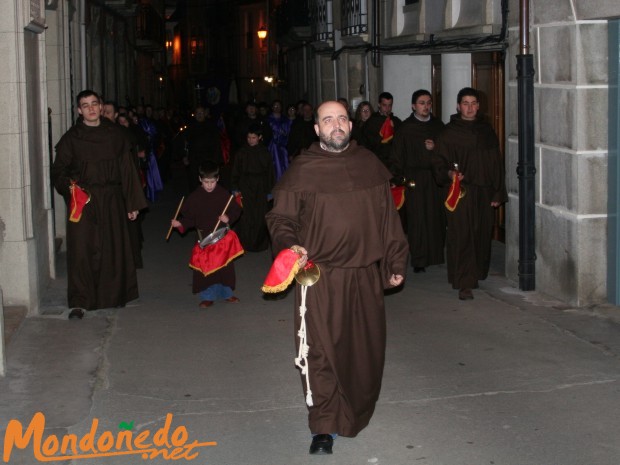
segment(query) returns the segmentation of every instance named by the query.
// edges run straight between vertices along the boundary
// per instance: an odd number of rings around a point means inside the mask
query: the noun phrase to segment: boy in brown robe
[[[349,141],[351,126],[345,107],[337,102],[326,102],[318,107],[315,129],[320,139],[296,158],[274,189],[274,207],[267,215],[267,223],[271,234],[274,254],[286,248],[292,248],[300,253],[300,266],[304,266],[309,258],[320,267],[321,275],[317,283],[308,289],[306,300],[308,310],[305,316],[309,349],[308,364],[313,403],[309,410],[309,426],[313,437],[310,454],[331,454],[335,435],[354,437],[369,423],[379,396],[385,358],[386,328],[383,289],[398,286],[403,282],[407,265],[408,246],[390,192],[389,180],[392,176],[372,152]],[[297,285],[296,306],[300,304],[301,296]],[[296,314],[296,328],[302,318]]]
[[[240,217],[241,209],[236,202],[230,202],[224,214],[222,214],[229,200],[231,194],[224,188],[218,184],[219,176],[218,166],[213,162],[206,162],[198,168],[200,186],[185,200],[182,207],[180,220],[171,219],[171,225],[182,233],[190,229],[195,228],[200,232],[199,237],[204,237],[212,232],[219,221],[223,225],[234,223]],[[213,305],[216,300],[223,300],[230,303],[236,303],[240,301],[233,293],[236,283],[236,278],[233,261],[212,273],[205,276],[202,272],[194,269],[193,274],[192,292],[200,296],[199,308],[207,308]]]

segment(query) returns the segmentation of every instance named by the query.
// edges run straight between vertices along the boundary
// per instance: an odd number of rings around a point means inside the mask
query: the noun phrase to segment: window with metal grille
[[[367,0],[342,0],[341,7],[342,29],[342,36],[356,35],[366,33],[368,29],[367,21],[368,17],[367,4]]]

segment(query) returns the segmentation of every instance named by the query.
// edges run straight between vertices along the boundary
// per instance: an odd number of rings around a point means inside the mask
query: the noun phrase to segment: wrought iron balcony
[[[364,34],[368,32],[368,19],[367,0],[341,0],[341,15],[342,25],[341,36],[348,36]]]
[[[315,41],[326,42],[333,39],[333,0],[309,0],[309,7],[311,20],[312,34]]]

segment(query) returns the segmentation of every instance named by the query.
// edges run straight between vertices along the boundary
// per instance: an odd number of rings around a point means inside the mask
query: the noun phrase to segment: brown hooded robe
[[[390,287],[389,279],[392,274],[406,275],[408,247],[390,192],[389,181],[391,175],[371,152],[352,141],[347,149],[339,153],[327,152],[316,142],[296,158],[274,189],[274,207],[267,215],[267,222],[272,237],[274,254],[295,244],[306,247],[309,259],[320,266],[321,276],[317,283],[308,289],[306,319],[309,349],[308,364],[314,405],[309,408],[309,426],[312,433],[337,433],[343,436],[353,437],[367,425],[373,413],[380,391],[385,356],[386,330],[383,289]],[[299,325],[300,286],[296,284],[296,332]]]
[[[446,240],[448,279],[454,289],[472,289],[478,287],[478,281],[486,279],[490,267],[492,233],[495,219],[495,208],[491,206],[491,202],[507,202],[505,182],[504,164],[497,137],[491,125],[480,119],[469,121],[461,119],[459,115],[452,115],[450,123],[443,130],[435,147],[435,152],[441,156],[440,168],[443,174],[444,184],[448,185],[451,181],[446,173],[457,163],[460,171],[464,176],[461,186],[465,189],[466,193],[453,212],[447,211],[447,236]]]
[[[436,180],[432,161],[436,156],[433,150],[426,150],[425,140],[430,139],[436,141],[443,127],[442,121],[433,117],[428,121],[419,121],[413,113],[398,129],[393,140],[392,151],[392,170],[395,175],[404,177],[415,182],[415,188],[406,190],[406,201],[407,233],[410,250],[411,266],[416,267],[423,267],[444,263],[444,248],[446,229],[445,209],[443,205],[447,191],[438,184]]]
[[[201,185],[190,194],[182,206],[180,222],[182,226],[182,233],[190,229],[196,229],[198,233],[198,238],[202,239],[213,232],[218,220],[230,198],[230,193],[218,183],[212,192],[207,192]],[[236,279],[234,262],[230,262],[228,265],[206,276],[201,272],[193,270],[192,291],[195,295],[215,284],[221,284],[234,290],[236,286]],[[226,213],[229,219],[229,225],[234,224],[241,214],[241,208],[234,199],[228,206]],[[221,222],[218,227],[225,227]]]
[[[73,308],[79,307],[88,310],[122,306],[138,297],[137,277],[127,223],[127,213],[145,208],[147,204],[140,182],[138,172],[132,158],[131,147],[121,127],[102,118],[99,126],[91,127],[80,121],[66,132],[56,146],[57,154],[51,169],[52,181],[56,189],[68,202],[70,181],[74,180],[91,195],[90,201],[84,208],[81,220],[77,222],[67,222],[68,307]]]

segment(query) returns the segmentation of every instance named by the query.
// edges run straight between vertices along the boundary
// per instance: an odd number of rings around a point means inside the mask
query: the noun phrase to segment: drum
[[[219,228],[198,242],[201,249],[204,249],[206,246],[211,245],[216,243],[226,236],[230,228],[228,226],[224,226]]]
[[[243,254],[244,250],[235,232],[230,230],[227,226],[219,229],[195,244],[192,253],[189,264],[190,268],[200,272],[205,276],[209,275],[226,266],[233,260]]]

